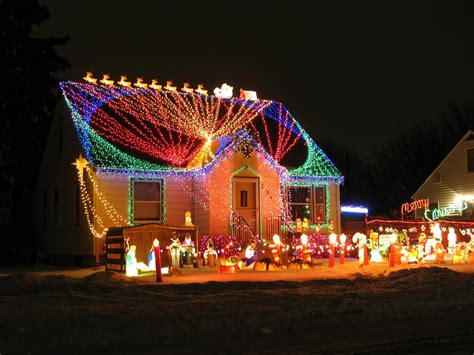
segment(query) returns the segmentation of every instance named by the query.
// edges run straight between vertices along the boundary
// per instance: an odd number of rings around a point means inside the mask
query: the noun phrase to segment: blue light
[[[368,208],[361,206],[354,206],[348,205],[350,206],[341,206],[341,212],[357,213],[364,214],[368,214]]]

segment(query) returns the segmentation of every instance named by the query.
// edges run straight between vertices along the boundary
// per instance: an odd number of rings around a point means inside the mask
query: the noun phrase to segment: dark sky
[[[109,72],[115,80],[121,74],[127,74],[130,80],[142,75],[147,82],[156,77],[162,82],[171,79],[179,85],[188,80],[193,86],[202,81],[209,90],[225,82],[234,87],[234,95],[241,88],[256,91],[260,98],[281,100],[315,140],[334,141],[366,153],[386,140],[398,130],[424,119],[435,120],[454,103],[474,103],[474,2],[449,1],[439,2],[418,1],[396,2],[327,1],[323,2],[297,1],[278,2],[242,1],[235,2],[183,1],[155,1],[41,0],[51,13],[51,18],[40,27],[36,34],[44,36],[70,36],[69,44],[57,51],[71,61],[71,70],[62,76],[68,80],[81,81],[86,71],[92,70],[97,77]]]

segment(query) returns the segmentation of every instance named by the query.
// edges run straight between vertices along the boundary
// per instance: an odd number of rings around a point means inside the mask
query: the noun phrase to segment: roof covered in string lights
[[[60,87],[70,111],[82,146],[91,165],[98,169],[129,171],[145,171],[183,173],[203,171],[211,167],[230,150],[241,149],[254,150],[262,154],[267,160],[293,179],[310,178],[342,182],[343,178],[337,168],[282,104],[272,100],[248,100],[235,97],[225,98],[210,95],[159,89],[123,87],[91,83],[61,82]]]

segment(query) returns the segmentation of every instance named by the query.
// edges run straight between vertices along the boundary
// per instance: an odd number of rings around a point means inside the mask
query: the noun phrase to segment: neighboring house
[[[281,103],[268,100],[248,100],[234,97],[226,98],[193,93],[176,91],[168,84],[168,90],[101,85],[90,83],[62,82],[60,86],[72,118],[55,120],[52,127],[39,179],[37,205],[40,212],[37,222],[40,252],[56,256],[64,255],[90,259],[99,254],[107,228],[146,223],[156,223],[179,226],[184,224],[186,211],[190,211],[193,223],[198,226],[200,235],[234,235],[247,239],[257,236],[269,237],[283,225],[291,229],[293,221],[306,218],[313,224],[327,225],[331,219],[337,232],[340,228],[339,203],[339,185],[344,181],[340,172]]]
[[[474,131],[468,131],[443,160],[414,194],[412,197],[413,201],[429,198],[429,208],[426,210],[421,209],[416,211],[416,218],[424,218],[428,220],[443,219],[474,221]]]

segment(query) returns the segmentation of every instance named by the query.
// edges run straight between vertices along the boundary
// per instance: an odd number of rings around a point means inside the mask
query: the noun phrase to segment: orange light
[[[102,83],[102,84],[110,86],[114,86],[114,80],[110,80],[110,78],[109,74],[104,74],[103,77],[103,79],[99,81]]]

